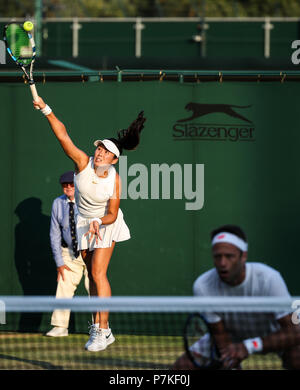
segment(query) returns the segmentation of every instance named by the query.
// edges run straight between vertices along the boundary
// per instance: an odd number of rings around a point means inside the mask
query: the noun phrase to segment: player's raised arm
[[[56,137],[60,143],[64,151],[69,158],[73,160],[77,167],[79,172],[83,170],[88,164],[89,158],[83,151],[76,147],[68,134],[65,126],[55,115],[49,106],[45,103],[41,97],[39,97],[38,100],[33,102],[34,106],[40,108],[41,112],[46,116],[51,127]]]

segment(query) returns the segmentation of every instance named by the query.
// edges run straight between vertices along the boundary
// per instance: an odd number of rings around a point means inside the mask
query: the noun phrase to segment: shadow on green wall
[[[50,222],[50,217],[46,215],[42,214],[42,201],[34,197],[25,199],[19,203],[15,210],[15,214],[19,217],[19,222],[15,228],[15,263],[18,274],[19,280],[25,296],[44,295],[55,295],[56,289],[56,270],[52,255],[49,236]],[[24,313],[20,316],[19,325],[19,331],[26,331],[37,332],[41,324],[43,313]]]

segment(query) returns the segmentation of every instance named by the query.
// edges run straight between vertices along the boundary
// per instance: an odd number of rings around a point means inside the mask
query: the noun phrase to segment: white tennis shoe
[[[96,327],[96,325],[91,325],[90,328],[90,338],[86,344],[85,347],[88,351],[92,351],[94,352],[104,350],[106,349],[108,345],[112,344],[115,340],[115,339],[110,328],[106,329]]]
[[[90,337],[86,344],[85,345],[85,349],[88,349],[88,346],[92,343],[96,336],[97,332],[97,327],[93,324],[89,324],[89,333]]]

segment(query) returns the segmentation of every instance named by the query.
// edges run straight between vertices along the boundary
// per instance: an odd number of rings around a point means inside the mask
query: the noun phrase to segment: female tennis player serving
[[[34,106],[40,108],[41,112],[46,116],[53,131],[67,156],[75,162],[76,172],[74,179],[75,187],[75,197],[79,214],[77,218],[77,233],[78,247],[87,266],[90,282],[90,296],[111,297],[111,289],[106,273],[116,242],[130,239],[130,232],[123,218],[123,214],[120,208],[121,185],[120,178],[114,166],[118,161],[123,149],[132,150],[138,146],[140,138],[140,133],[144,126],[145,119],[141,111],[136,120],[126,129],[118,132],[118,139],[113,138],[98,140],[94,142],[96,149],[93,157],[89,157],[86,153],[76,147],[69,136],[64,125],[54,114],[47,104],[41,98],[33,102]],[[94,313],[93,323],[90,328],[90,338],[85,347],[88,351],[98,351],[103,350],[115,340],[108,323],[108,312]]]

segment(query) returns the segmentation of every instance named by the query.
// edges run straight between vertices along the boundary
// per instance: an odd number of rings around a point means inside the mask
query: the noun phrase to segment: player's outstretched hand
[[[41,97],[37,97],[39,98],[35,101],[33,101],[33,104],[35,108],[42,109],[46,106],[46,104]]]

